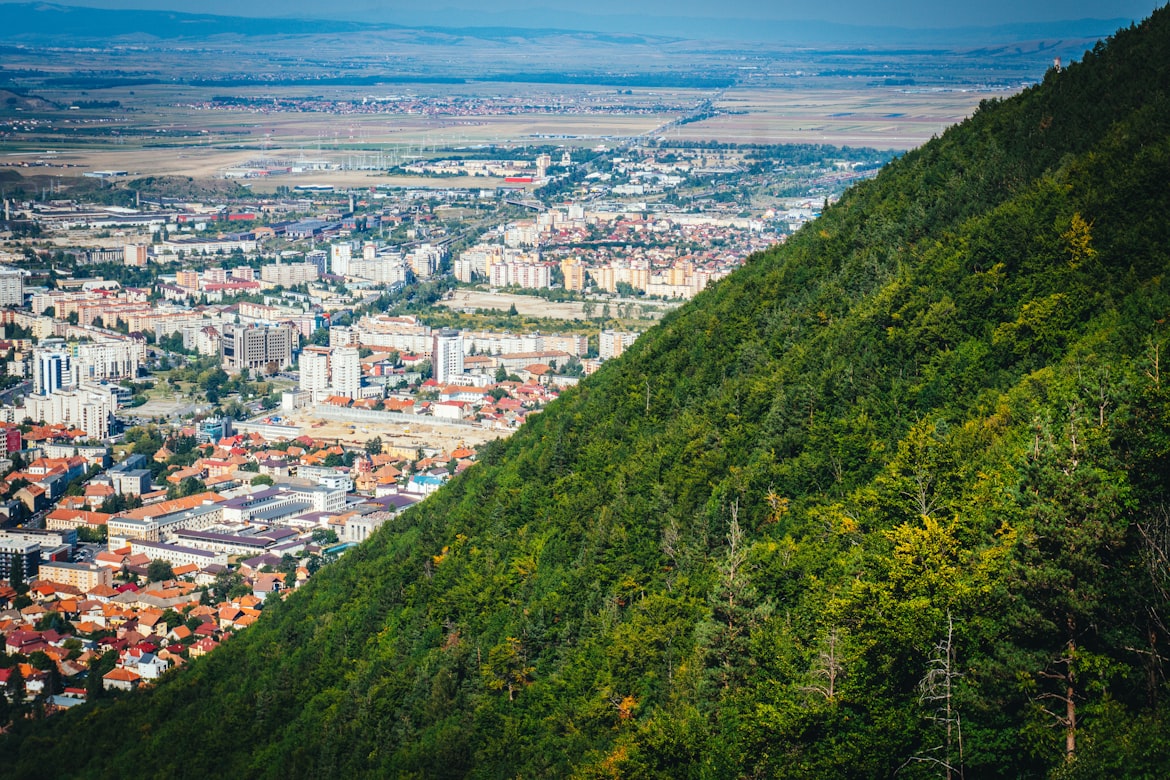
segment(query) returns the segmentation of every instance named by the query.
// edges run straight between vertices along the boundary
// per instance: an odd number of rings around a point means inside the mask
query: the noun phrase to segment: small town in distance
[[[6,450],[0,463],[0,632],[13,665],[0,670],[0,682],[45,713],[142,685],[210,651],[256,620],[268,599],[280,598],[477,460],[478,453],[632,344],[642,330],[811,218],[848,183],[875,172],[884,155],[856,149],[793,166],[775,159],[778,148],[728,149],[630,143],[517,151],[491,147],[398,164],[402,173],[436,180],[427,187],[333,188],[310,180],[329,165],[263,159],[219,174],[229,193],[210,199],[142,195],[128,171],[93,171],[83,178],[98,182],[85,196],[55,189],[4,200],[0,420]],[[444,187],[450,173],[485,178],[482,187]],[[240,185],[274,177],[282,182],[267,196]]]

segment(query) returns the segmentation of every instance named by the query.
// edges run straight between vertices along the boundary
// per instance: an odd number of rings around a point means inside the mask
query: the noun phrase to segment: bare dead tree
[[[962,779],[964,775],[964,765],[961,715],[955,703],[955,684],[963,676],[957,669],[957,664],[952,613],[948,610],[945,637],[935,644],[928,662],[926,673],[918,684],[919,701],[927,711],[927,719],[942,727],[942,742],[921,751],[906,761],[902,768],[913,763],[927,763],[936,766],[947,780]]]
[[[1146,666],[1148,695],[1152,703],[1166,677],[1165,673],[1167,658],[1159,648],[1159,642],[1165,642],[1170,636],[1170,625],[1166,614],[1170,606],[1170,506],[1159,504],[1150,509],[1143,520],[1134,524],[1142,540],[1141,559],[1150,583],[1149,597],[1146,606],[1146,613],[1149,621],[1147,635],[1148,648],[1130,647],[1126,648],[1144,657]]]
[[[835,701],[837,681],[844,674],[844,667],[839,655],[838,645],[839,637],[837,630],[833,629],[826,636],[821,649],[817,656],[816,663],[810,671],[813,677],[823,681],[801,688],[807,692],[821,694],[829,702]]]
[[[1054,723],[1065,730],[1066,762],[1074,759],[1076,748],[1077,710],[1077,679],[1075,664],[1077,648],[1075,640],[1070,638],[1066,644],[1066,653],[1060,658],[1054,660],[1048,668],[1038,673],[1039,677],[1057,682],[1058,690],[1038,694],[1036,698],[1043,710],[1052,718]]]
[[[1160,386],[1160,344],[1151,338],[1149,344],[1148,354],[1150,362],[1150,368],[1146,370],[1146,374],[1156,386]]]

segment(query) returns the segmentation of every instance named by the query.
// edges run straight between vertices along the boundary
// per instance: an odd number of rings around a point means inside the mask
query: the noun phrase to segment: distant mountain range
[[[148,37],[165,40],[203,38],[216,35],[264,36],[353,33],[413,29],[484,39],[531,37],[577,33],[614,35],[636,41],[647,35],[679,38],[742,41],[765,41],[773,43],[886,46],[906,44],[976,46],[991,43],[1051,39],[1098,39],[1129,23],[1124,19],[1090,19],[983,27],[923,29],[856,25],[816,21],[789,21],[630,14],[593,15],[541,9],[519,12],[477,11],[459,15],[460,26],[435,24],[449,15],[419,9],[406,17],[388,10],[369,10],[362,21],[343,18],[285,18],[181,13],[172,11],[105,9],[44,3],[3,3],[0,40],[35,40],[49,38],[58,43],[70,39],[84,41]]]

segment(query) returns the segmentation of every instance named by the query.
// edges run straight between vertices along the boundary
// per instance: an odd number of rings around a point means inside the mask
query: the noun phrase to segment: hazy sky
[[[55,0],[58,4],[119,8],[135,8],[233,15],[368,18],[379,22],[424,23],[455,26],[491,23],[493,19],[513,25],[527,16],[540,27],[561,15],[569,27],[580,28],[580,21],[592,15],[658,17],[663,16],[715,17],[768,20],[815,20],[849,24],[912,27],[990,26],[1016,23],[1084,19],[1143,19],[1161,4],[1152,0],[971,0],[963,3],[944,0],[464,0],[253,0],[244,3],[237,0]]]

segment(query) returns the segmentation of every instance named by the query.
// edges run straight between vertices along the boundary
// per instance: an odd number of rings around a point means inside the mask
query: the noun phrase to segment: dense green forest
[[[987,101],[972,118],[889,165],[792,238],[681,308],[452,483],[265,614],[255,626],[154,689],[19,727],[0,747],[5,776],[643,778],[824,777],[1161,777],[1170,765],[1170,691],[1166,680],[1170,619],[1170,372],[1166,318],[1170,311],[1170,13],[1165,8],[1009,101]]]

